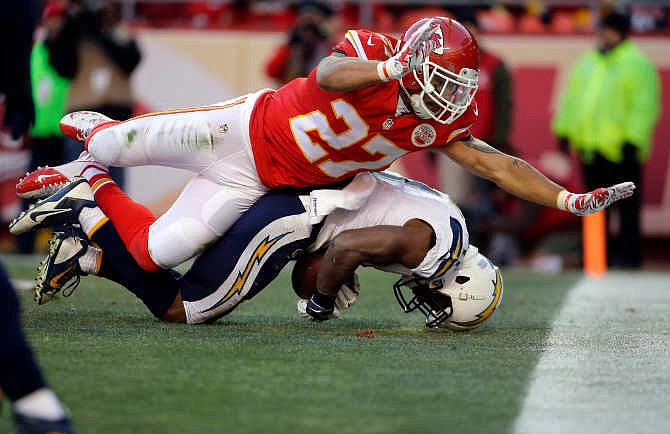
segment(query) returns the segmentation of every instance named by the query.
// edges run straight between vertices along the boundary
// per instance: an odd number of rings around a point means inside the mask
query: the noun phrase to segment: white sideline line
[[[547,341],[547,347],[534,371],[521,411],[515,423],[514,432],[518,434],[563,433],[615,434],[670,433],[670,274],[654,273],[611,273],[601,279],[583,279],[571,290],[554,324]]]

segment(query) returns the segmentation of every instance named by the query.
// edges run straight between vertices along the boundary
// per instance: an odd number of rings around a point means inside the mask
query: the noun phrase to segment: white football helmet
[[[475,246],[470,245],[466,253],[455,266],[454,270],[444,277],[430,282],[424,279],[413,277],[404,277],[394,284],[394,293],[404,312],[411,312],[418,309],[426,316],[426,326],[431,328],[442,327],[458,331],[474,329],[480,325],[491,316],[502,300],[503,292],[503,281],[499,269],[484,256],[480,254]],[[413,294],[411,298],[406,298],[402,288],[405,286],[409,287]]]

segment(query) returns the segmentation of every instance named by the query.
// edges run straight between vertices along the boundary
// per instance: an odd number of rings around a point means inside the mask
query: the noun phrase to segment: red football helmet
[[[451,123],[465,112],[472,101],[478,86],[479,64],[479,50],[477,42],[473,35],[458,21],[445,17],[433,17],[438,24],[436,32],[438,42],[437,47],[427,54],[421,66],[403,77],[401,85],[409,95],[414,112],[421,118],[431,118],[443,124]],[[430,18],[423,18],[412,24],[403,36],[401,44],[420,27]]]

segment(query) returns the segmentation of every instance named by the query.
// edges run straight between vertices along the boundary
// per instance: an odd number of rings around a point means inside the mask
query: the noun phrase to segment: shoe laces
[[[81,275],[73,268],[74,277],[70,278],[69,282],[64,285],[60,289],[63,296],[68,297],[72,295],[77,288],[81,280]],[[81,229],[82,228],[72,225],[63,225],[56,228],[57,232],[63,233],[67,237],[76,237],[80,238],[85,239],[85,235]],[[55,241],[53,238],[50,242],[50,249],[52,248],[51,244],[53,241],[53,245],[55,248]]]
[[[61,290],[63,297],[70,297],[75,291],[80,283],[81,277],[79,274],[75,273],[75,277],[71,280],[66,284],[65,284]]]

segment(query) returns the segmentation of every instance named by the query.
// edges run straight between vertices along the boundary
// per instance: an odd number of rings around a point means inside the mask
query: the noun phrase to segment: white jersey
[[[469,237],[464,218],[460,210],[450,199],[448,195],[432,189],[425,185],[387,172],[369,172],[358,174],[350,184],[341,191],[325,190],[317,190],[310,195],[311,215],[327,215],[323,226],[311,250],[318,250],[343,231],[382,225],[402,226],[410,220],[419,219],[430,225],[435,233],[435,245],[430,249],[421,263],[414,270],[397,264],[382,270],[431,279],[441,277],[462,256],[469,244]]]

